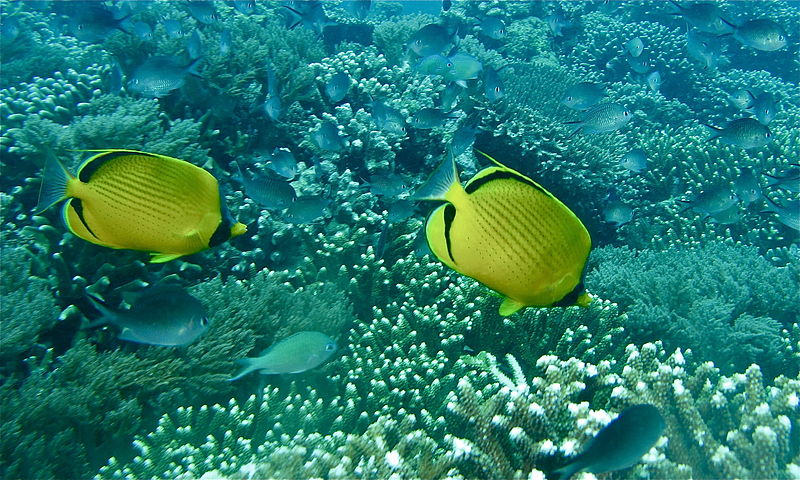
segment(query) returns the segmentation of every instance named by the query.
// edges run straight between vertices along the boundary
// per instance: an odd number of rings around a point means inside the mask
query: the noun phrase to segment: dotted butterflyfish
[[[109,149],[92,151],[97,153],[82,164],[76,175],[72,175],[57,159],[51,156],[46,161],[37,211],[42,211],[57,203],[66,200],[62,213],[65,224],[72,233],[89,242],[116,249],[127,249],[151,252],[151,262],[160,263],[208,249],[246,232],[246,226],[233,220],[225,204],[216,179],[207,171],[188,162],[167,156],[133,150]]]
[[[496,164],[479,172],[462,188],[454,160],[451,154],[414,196],[419,200],[445,201],[428,218],[425,227],[426,237],[431,250],[445,265],[462,274],[469,276],[505,296],[499,310],[501,315],[510,315],[525,307],[587,306],[592,299],[584,290],[582,278],[592,242],[587,229],[570,209],[535,181],[501,164],[483,152],[478,152]]]

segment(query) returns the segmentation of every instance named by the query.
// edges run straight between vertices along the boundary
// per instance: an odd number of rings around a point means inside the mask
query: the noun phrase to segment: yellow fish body
[[[479,152],[497,165],[480,171],[462,188],[454,161],[451,155],[424,186],[415,195],[415,199],[447,201],[430,215],[425,226],[428,243],[432,252],[450,268],[475,279],[506,297],[500,308],[500,315],[509,315],[527,306],[542,307],[577,305],[587,306],[592,299],[584,290],[582,282],[583,272],[591,246],[590,234],[574,213],[545,189],[529,178],[501,164],[483,152]]]
[[[165,262],[215,246],[246,232],[246,226],[231,219],[220,193],[217,180],[206,170],[184,161],[167,156],[131,150],[110,149],[101,151],[82,164],[76,176],[71,175],[54,157],[46,161],[38,210],[43,210],[66,199],[62,215],[65,223],[70,231],[86,241],[111,248],[147,251],[152,253],[151,262]]]

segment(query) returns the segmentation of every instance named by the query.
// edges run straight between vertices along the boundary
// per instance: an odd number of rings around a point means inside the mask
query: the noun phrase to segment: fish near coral
[[[236,361],[244,367],[239,373],[227,381],[235,381],[254,371],[258,371],[262,374],[285,374],[300,373],[317,367],[329,359],[337,349],[336,342],[328,336],[320,332],[310,331],[303,331],[290,336],[277,342],[266,349],[257,357],[249,357]]]
[[[584,290],[582,277],[591,246],[591,240],[588,231],[572,211],[536,182],[514,170],[504,166],[484,153],[478,152],[497,165],[479,171],[464,187],[460,183],[454,159],[451,154],[415,195],[416,200],[447,201],[429,216],[425,226],[425,234],[431,250],[444,264],[456,271],[473,278],[506,297],[499,309],[501,315],[510,315],[525,307],[587,306],[592,299]]]
[[[226,206],[217,181],[209,172],[185,161],[162,155],[123,149],[102,150],[82,164],[76,175],[72,175],[55,157],[49,156],[46,161],[37,211],[42,211],[66,199],[62,215],[67,228],[75,235],[91,243],[117,249],[127,249],[152,252],[151,262],[162,263],[216,246],[246,232],[246,225],[233,221]]]
[[[711,135],[708,140],[712,140],[717,138],[724,143],[741,147],[745,149],[757,148],[765,146],[772,141],[772,133],[768,127],[761,124],[758,120],[751,118],[740,118],[731,121],[723,128],[713,126],[708,124],[703,124],[711,130]]]
[[[594,105],[585,111],[581,120],[577,121],[565,122],[576,126],[572,133],[568,136],[571,137],[579,132],[587,134],[605,133],[615,131],[622,127],[630,121],[632,117],[632,113],[622,105],[615,103],[603,103]]]
[[[774,51],[782,49],[787,43],[787,35],[781,26],[772,20],[768,19],[755,19],[737,26],[729,22],[725,21],[727,25],[734,29],[733,37],[743,45],[762,51]]]

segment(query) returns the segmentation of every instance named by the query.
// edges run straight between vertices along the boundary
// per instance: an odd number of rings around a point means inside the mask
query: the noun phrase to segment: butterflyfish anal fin
[[[499,314],[502,316],[508,316],[513,314],[525,307],[525,305],[517,301],[510,298],[506,297],[499,307]]]
[[[184,255],[180,253],[159,253],[153,252],[155,253],[151,253],[150,263],[163,263],[174,260]]]

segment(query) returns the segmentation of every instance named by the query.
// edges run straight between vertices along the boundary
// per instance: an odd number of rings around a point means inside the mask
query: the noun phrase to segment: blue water
[[[800,37],[800,10],[795,2],[338,2],[20,2],[2,1],[0,17],[0,262],[0,477],[7,478],[542,478],[575,459],[584,478],[797,478],[800,474],[800,224]],[[573,246],[547,214],[535,228],[515,228],[540,209],[570,209],[592,238],[589,259],[568,265],[580,278],[557,296],[587,291],[593,301],[583,306],[529,306],[505,318],[498,313],[506,287],[535,278],[549,279],[529,289],[558,289],[549,274]],[[482,186],[469,192],[493,213],[462,234],[471,207],[452,196],[421,202],[413,196],[452,152],[462,185],[493,164],[477,150],[492,156],[544,203],[524,206]],[[614,445],[597,445],[608,463],[578,456],[605,425],[636,403],[654,405],[664,420],[663,432],[616,431]],[[153,170],[135,170],[136,185],[83,163],[106,149],[154,153]],[[438,237],[424,229],[432,210],[451,201],[446,237],[454,270],[430,252]],[[38,209],[43,176],[51,179],[59,164],[78,179],[55,190],[72,200]],[[151,263],[149,253],[175,235],[199,240],[166,263]],[[202,311],[153,292],[162,284],[175,285],[201,302]],[[189,179],[177,184],[159,168],[164,156],[176,159]],[[262,357],[264,371],[232,380],[247,357]],[[145,229],[155,248],[135,248],[130,239]],[[571,97],[580,82],[592,83],[579,109]],[[299,343],[297,332],[321,332],[325,341]],[[160,332],[140,344],[128,328]],[[208,223],[190,219],[201,204]],[[201,192],[199,177],[220,185]],[[246,225],[246,234],[231,234],[235,221]],[[186,322],[200,335],[176,332]],[[107,162],[129,168],[123,155]],[[499,267],[505,257],[521,269]],[[548,245],[557,246],[530,268]]]

